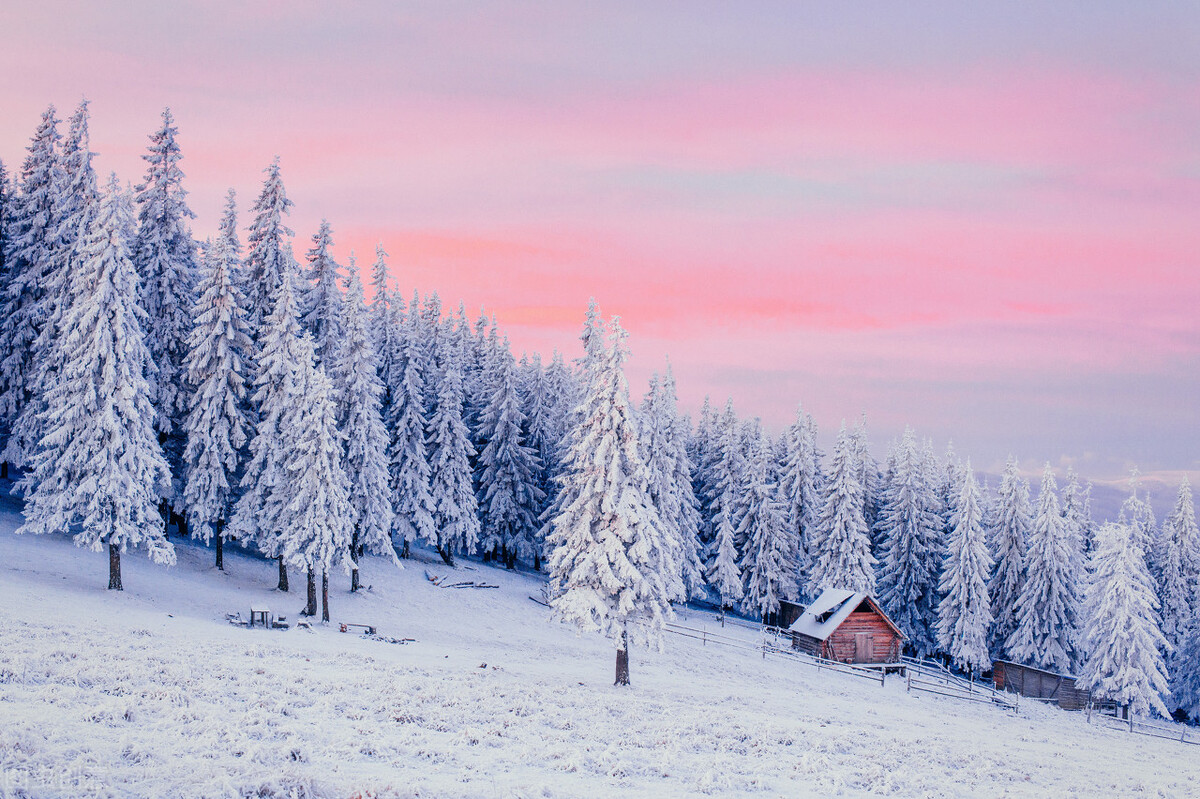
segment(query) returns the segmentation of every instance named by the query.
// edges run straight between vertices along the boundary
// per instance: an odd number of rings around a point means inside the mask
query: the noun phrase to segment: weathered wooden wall
[[[1090,692],[1076,687],[1074,677],[1061,675],[1027,666],[997,660],[993,665],[993,681],[997,690],[1004,690],[1024,696],[1055,701],[1061,708],[1069,710],[1081,710],[1086,708],[1090,699]]]
[[[826,642],[826,657],[845,662],[860,662],[883,663],[899,661],[899,640],[896,634],[883,618],[873,612],[856,612],[851,613]],[[864,659],[857,658],[855,637],[857,633],[869,633],[871,637],[871,646],[868,658]]]

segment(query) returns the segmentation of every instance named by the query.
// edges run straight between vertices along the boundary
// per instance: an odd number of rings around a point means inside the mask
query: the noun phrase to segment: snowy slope
[[[281,632],[232,628],[223,616],[261,602],[294,619],[303,592],[275,593],[275,564],[227,551],[227,574],[213,571],[210,551],[178,542],[179,565],[167,570],[136,554],[124,558],[125,593],[107,592],[106,555],[76,549],[67,537],[34,538],[11,535],[20,518],[9,499],[0,510],[0,796],[683,796],[701,794],[728,796],[1000,796],[1195,795],[1200,766],[1195,747],[1089,727],[1081,716],[1023,703],[1020,715],[934,696],[906,694],[901,679],[883,686],[794,662],[668,636],[664,653],[634,651],[631,688],[612,687],[613,652],[607,641],[547,622],[547,610],[527,598],[541,589],[538,578],[468,563],[453,576],[500,584],[498,589],[436,588],[423,575],[450,571],[422,553],[403,570],[369,558],[363,576],[373,589],[351,597],[340,573],[331,592],[333,619],[376,624],[382,636],[417,639],[403,646],[337,632],[336,626]],[[717,628],[712,619],[690,610],[684,624]],[[722,633],[757,640],[752,630],[729,626]]]

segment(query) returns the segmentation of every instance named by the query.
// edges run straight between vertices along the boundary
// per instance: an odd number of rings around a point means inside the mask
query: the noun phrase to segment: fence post
[[[906,689],[910,694],[911,690],[912,676],[911,668],[906,668],[906,675],[907,685]]]

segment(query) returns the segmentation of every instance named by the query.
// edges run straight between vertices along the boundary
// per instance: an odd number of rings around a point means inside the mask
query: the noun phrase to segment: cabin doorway
[[[867,632],[855,633],[855,652],[854,661],[859,663],[872,661],[872,634]]]

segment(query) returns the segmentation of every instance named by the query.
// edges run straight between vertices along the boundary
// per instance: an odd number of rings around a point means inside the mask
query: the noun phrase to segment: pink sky
[[[364,2],[337,8],[315,3],[137,3],[6,3],[0,13],[3,75],[0,158],[17,168],[42,109],[53,101],[64,117],[82,95],[91,99],[98,167],[137,181],[145,142],[167,104],[177,117],[199,237],[213,231],[225,189],[233,185],[248,209],[267,163],[280,155],[301,253],[322,216],[330,219],[343,262],[353,248],[365,267],[382,240],[404,291],[437,289],[446,304],[494,310],[517,349],[576,351],[575,336],[590,295],[629,327],[634,390],[671,355],[685,409],[694,410],[706,392],[779,429],[802,400],[826,432],[866,411],[878,453],[907,424],[994,470],[1010,452],[1028,462],[1075,462],[1093,478],[1116,478],[1136,462],[1145,471],[1199,468],[1200,335],[1200,13],[1168,5],[1061,4],[1039,12],[982,4],[865,5],[845,12],[823,4],[765,4],[739,14],[728,4],[570,6],[530,4]]]

